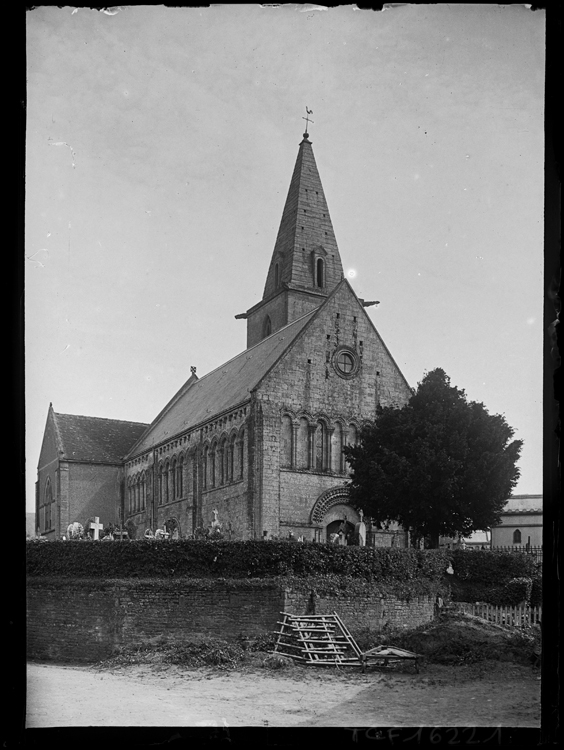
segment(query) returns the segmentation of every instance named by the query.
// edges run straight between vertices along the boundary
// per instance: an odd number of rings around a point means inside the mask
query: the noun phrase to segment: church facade
[[[356,442],[362,425],[375,419],[377,406],[404,405],[413,393],[367,314],[367,303],[357,297],[344,275],[340,255],[308,133],[301,142],[267,276],[262,301],[236,317],[247,321],[247,350],[199,379],[194,368],[189,379],[149,426],[132,427],[130,444],[119,466],[120,490],[115,499],[115,522],[126,524],[131,536],[140,538],[147,529],[165,528],[177,537],[190,537],[217,515],[227,539],[287,538],[289,534],[323,542],[345,520],[352,525],[359,521],[358,512],[348,503],[348,474],[342,447]],[[405,545],[405,534],[398,531],[380,535],[377,543]]]

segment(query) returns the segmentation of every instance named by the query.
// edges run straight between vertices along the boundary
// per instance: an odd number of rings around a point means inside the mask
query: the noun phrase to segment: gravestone
[[[359,512],[360,520],[355,526],[355,536],[357,540],[357,544],[362,547],[366,546],[366,526],[363,520],[364,515],[362,509]]]
[[[218,519],[218,512],[215,508],[212,512],[213,512],[213,518],[211,522],[210,526],[208,530],[208,538],[211,539],[217,538],[221,539],[223,537],[222,532],[222,525]]]
[[[103,528],[103,524],[100,523],[99,517],[95,517],[89,521],[89,531],[93,531],[92,538],[95,540],[99,540],[99,533]]]
[[[164,526],[164,530],[168,532],[170,540],[176,540],[180,539],[180,531],[178,521],[174,518],[170,518],[165,522]]]
[[[84,532],[84,528],[81,524],[77,522],[73,522],[67,527],[67,531],[66,535],[69,540],[73,540],[82,539]]]

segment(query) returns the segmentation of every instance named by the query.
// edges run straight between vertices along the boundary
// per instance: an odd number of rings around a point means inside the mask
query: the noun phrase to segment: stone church
[[[362,425],[375,419],[377,405],[403,405],[413,393],[365,310],[369,303],[358,298],[346,279],[308,132],[301,141],[261,301],[236,317],[247,321],[247,347],[242,353],[200,378],[193,367],[190,378],[149,425],[57,413],[50,407],[38,468],[36,515],[41,534],[51,539],[60,539],[69,523],[98,515],[101,521],[126,524],[131,537],[141,538],[147,529],[166,528],[174,537],[191,537],[198,528],[209,526],[215,510],[227,539],[287,538],[290,532],[307,540],[325,541],[345,519],[351,525],[360,519],[348,501],[347,466],[341,449],[356,442]],[[372,536],[373,543],[405,545],[405,535],[398,530]]]

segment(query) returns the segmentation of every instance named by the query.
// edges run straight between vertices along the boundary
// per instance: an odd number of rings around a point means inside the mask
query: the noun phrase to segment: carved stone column
[[[329,471],[332,471],[332,441],[335,428],[327,428],[326,433],[327,437],[326,442],[326,454],[324,458],[324,468]]]
[[[317,424],[312,425],[308,423],[308,469],[315,469],[315,435],[317,428]]]
[[[292,432],[291,455],[291,468],[296,468],[298,463],[298,457],[297,453],[298,445],[298,437],[299,423],[292,422]]]

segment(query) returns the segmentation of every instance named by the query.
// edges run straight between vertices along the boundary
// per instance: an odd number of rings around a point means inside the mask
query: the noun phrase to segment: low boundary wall
[[[374,593],[330,596],[292,590],[267,581],[232,582],[219,580],[199,584],[195,581],[167,580],[102,580],[29,578],[27,586],[27,644],[29,659],[71,663],[78,662],[93,663],[109,656],[117,648],[124,645],[148,643],[162,637],[170,641],[185,641],[202,634],[231,641],[241,635],[254,636],[276,630],[280,612],[285,611],[295,614],[320,614],[338,612],[352,633],[367,629],[381,631],[385,626],[413,628],[434,618],[434,598],[429,596],[415,598],[408,602],[389,595],[383,596]]]

